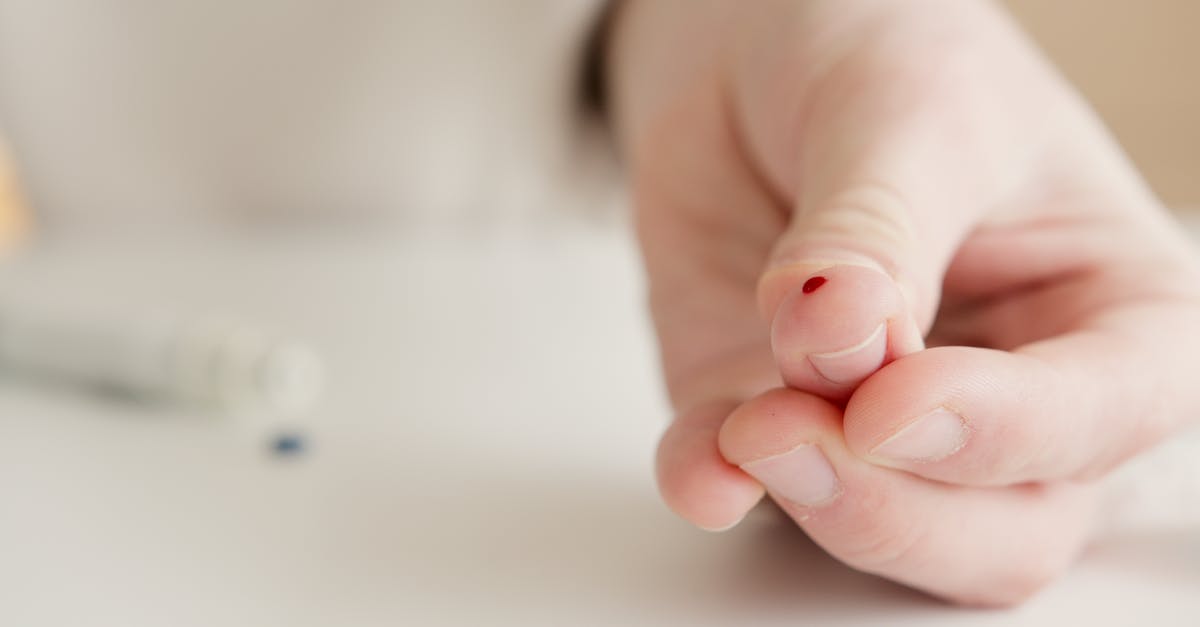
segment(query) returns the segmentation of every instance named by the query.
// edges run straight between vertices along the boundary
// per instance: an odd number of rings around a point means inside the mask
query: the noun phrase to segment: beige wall
[[[1026,28],[1100,112],[1164,201],[1173,206],[1200,207],[1200,2],[1193,0],[1004,0]]]
[[[1004,0],[1035,38],[1100,111],[1164,200],[1171,205],[1200,207],[1200,32],[1200,0]],[[26,111],[26,143],[36,146],[55,145],[53,136],[38,143],[35,129],[53,135],[56,129],[64,129],[70,156],[80,152],[80,146],[99,145],[107,161],[114,161],[111,146],[130,144],[130,135],[119,124],[89,125],[88,129],[111,128],[122,140],[100,138],[90,142],[71,125],[46,118],[45,111],[87,98],[62,98],[56,91],[39,102],[34,88],[46,81],[22,84],[13,77],[40,76],[61,41],[45,36],[63,22],[50,20],[39,30],[37,20],[0,20],[21,27],[0,39],[9,48],[20,34],[33,43],[0,56],[13,62],[10,80],[0,91],[0,101],[26,96],[32,101],[0,108],[18,120],[17,112]],[[101,187],[77,185],[93,172],[98,159],[85,154],[84,162],[75,172],[64,166],[63,154],[45,154],[46,168],[34,168],[38,151],[28,146],[21,156],[32,184],[38,178],[32,175],[44,170],[47,181],[73,180],[87,202],[58,202],[65,206],[86,204],[89,212],[104,215],[96,206],[103,204],[95,189],[108,189],[117,178],[103,171]],[[4,178],[0,172],[0,238],[11,219]],[[44,2],[0,0],[0,9],[16,7],[36,18]],[[288,172],[279,188],[290,189],[296,181],[317,179]],[[77,83],[61,72],[50,84],[59,90]],[[91,76],[95,55],[81,60],[77,68]],[[155,207],[187,205],[176,199],[146,203]],[[284,137],[319,135],[310,124],[308,133],[280,133]],[[131,197],[127,193],[111,204],[128,205]],[[351,120],[368,117],[360,111],[342,117]],[[335,138],[351,135],[334,128],[328,135]],[[214,136],[204,127],[195,132],[203,138]],[[65,120],[86,119],[68,110]],[[255,163],[276,161],[254,154]],[[152,163],[171,162],[156,153]],[[223,167],[230,160],[222,158],[212,161]],[[42,184],[42,202],[51,195]],[[192,176],[204,168],[189,165]],[[318,172],[335,171],[319,163]],[[321,197],[307,189],[304,197]],[[329,149],[302,153],[329,154]],[[353,147],[353,136],[343,144]],[[131,39],[122,31],[121,41]]]

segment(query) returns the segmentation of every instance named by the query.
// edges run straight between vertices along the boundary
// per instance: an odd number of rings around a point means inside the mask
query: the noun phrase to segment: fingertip
[[[812,395],[788,389],[771,391],[738,407],[721,427],[720,444],[724,457],[760,478],[772,498],[814,541],[838,559],[858,569],[879,574],[957,602],[1000,606],[1020,601],[1060,572],[1075,553],[1088,512],[1086,497],[1071,485],[1066,493],[1041,487],[979,490],[927,481],[911,474],[867,463],[850,452],[843,443],[837,407]]]
[[[736,526],[762,498],[765,492],[758,482],[723,458],[718,448],[717,439],[721,424],[736,404],[723,402],[711,404],[681,415],[666,431],[660,441],[656,458],[656,476],[661,496],[671,510],[701,529],[717,532]]]
[[[756,291],[760,312],[765,320],[773,320],[783,300],[796,291],[803,291],[804,285],[813,285],[809,282],[818,276],[827,280],[821,286],[828,282],[830,272],[836,275],[843,273],[845,269],[873,272],[887,277],[887,273],[874,261],[864,256],[839,253],[826,259],[812,259],[801,261],[790,260],[784,263],[778,263],[765,271],[759,279]]]
[[[888,326],[887,322],[881,322],[863,339],[842,349],[821,353],[812,353],[807,355],[807,363],[820,377],[833,384],[840,386],[852,386],[859,383],[883,365],[887,356]]]
[[[764,294],[778,290],[786,277],[790,290],[779,299],[771,321],[772,349],[782,376],[789,385],[833,399],[844,399],[862,381],[895,357],[922,349],[921,336],[898,285],[886,273],[868,266],[841,264],[819,269],[806,275],[792,273],[785,276],[786,269],[775,270],[763,284]]]
[[[905,471],[913,475],[945,483],[970,486],[998,486],[1018,484],[1040,478],[1030,473],[1045,465],[1033,463],[1045,453],[1047,439],[1039,434],[1062,432],[1040,419],[1045,402],[1032,393],[1027,381],[1040,379],[1034,364],[1006,352],[972,347],[949,346],[929,349],[894,362],[858,388],[846,405],[843,427],[847,449],[872,465]]]
[[[936,487],[909,475],[867,464],[849,452],[842,439],[841,412],[832,404],[813,395],[789,389],[773,390],[738,407],[724,424],[720,434],[721,450],[726,459],[753,475],[766,486],[769,494],[810,536],[836,557],[856,567],[876,571],[882,559],[905,548],[921,526],[917,512]]]
[[[739,466],[785,453],[801,445],[816,443],[827,438],[828,434],[836,432],[840,414],[839,410],[827,401],[808,393],[786,388],[780,388],[765,393],[740,405],[722,425],[718,438],[720,453],[729,463]]]
[[[960,376],[969,366],[970,360],[962,355],[962,347],[940,347],[929,349],[897,360],[858,387],[847,403],[842,424],[847,448],[857,456],[870,460],[876,449],[893,437],[912,421],[937,409],[942,401],[952,397],[945,388],[947,382],[962,381]]]

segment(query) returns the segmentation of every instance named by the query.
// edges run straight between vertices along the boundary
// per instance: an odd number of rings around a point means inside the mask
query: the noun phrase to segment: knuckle
[[[795,236],[785,240],[785,244],[796,252],[779,251],[783,256],[796,255],[804,249],[814,246],[834,246],[860,251],[881,264],[886,271],[894,273],[900,265],[900,257],[911,253],[915,239],[915,229],[909,204],[900,191],[886,183],[878,181],[858,182],[808,210],[801,209],[794,217],[791,230]]]
[[[909,204],[900,191],[893,186],[881,181],[864,181],[852,185],[832,197],[813,211],[802,214],[798,217],[806,226],[830,235],[843,235],[850,237],[874,236],[892,243],[907,243],[912,240],[914,231]]]

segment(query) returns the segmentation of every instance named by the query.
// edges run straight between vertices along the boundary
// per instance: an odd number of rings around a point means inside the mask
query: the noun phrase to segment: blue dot
[[[296,434],[282,434],[275,437],[271,444],[271,448],[276,455],[285,456],[291,456],[303,453],[306,447],[306,443],[303,436]]]

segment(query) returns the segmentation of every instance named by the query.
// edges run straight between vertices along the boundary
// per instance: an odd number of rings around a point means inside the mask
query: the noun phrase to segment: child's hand
[[[1000,604],[1021,600],[1067,566],[1085,542],[1094,519],[1095,479],[1170,433],[1200,409],[1200,278],[1191,248],[1088,109],[994,8],[980,1],[628,1],[618,16],[611,55],[616,125],[630,165],[665,374],[678,416],[660,444],[658,471],[663,497],[679,514],[705,528],[734,525],[767,491],[823,548],[850,565],[962,602]]]

